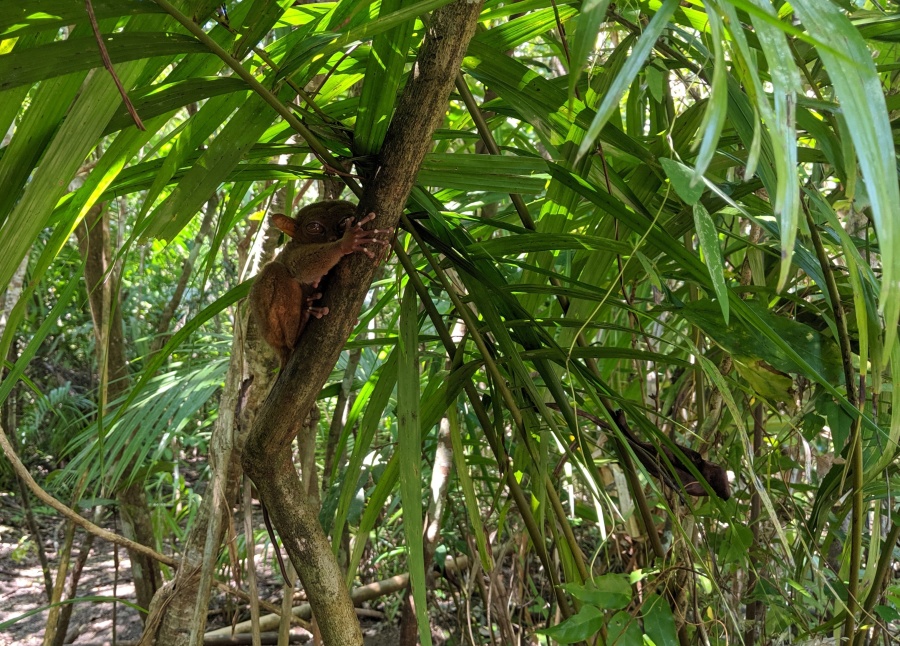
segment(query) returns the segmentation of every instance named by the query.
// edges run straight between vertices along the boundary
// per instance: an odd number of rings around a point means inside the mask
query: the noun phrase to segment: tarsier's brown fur
[[[279,213],[272,216],[272,223],[289,237],[289,241],[277,257],[263,268],[257,277],[249,295],[251,311],[259,326],[264,339],[277,352],[283,370],[310,316],[320,318],[328,313],[328,308],[312,305],[322,295],[318,291],[319,281],[346,255],[361,251],[374,260],[376,256],[366,245],[387,245],[389,241],[376,237],[381,233],[390,233],[378,229],[364,230],[363,226],[375,218],[373,212],[354,224],[356,205],[339,199],[311,204],[301,209],[293,219]]]

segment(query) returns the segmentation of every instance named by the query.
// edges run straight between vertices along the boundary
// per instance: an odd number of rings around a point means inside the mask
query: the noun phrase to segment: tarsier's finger
[[[375,219],[375,212],[370,212],[370,213],[357,222],[355,226],[360,227],[369,222]]]

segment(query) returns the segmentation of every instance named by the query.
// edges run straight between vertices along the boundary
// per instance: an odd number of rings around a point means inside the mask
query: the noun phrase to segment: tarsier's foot
[[[308,308],[308,312],[309,316],[319,319],[328,314],[330,309],[326,306],[321,307],[312,307]]]
[[[370,213],[352,226],[348,224],[345,230],[341,247],[344,254],[348,254],[356,252],[362,252],[367,255],[370,259],[376,260],[376,254],[364,245],[374,244],[384,246],[389,245],[389,239],[384,239],[377,237],[382,234],[388,233],[390,238],[393,234],[393,230],[387,229],[383,230],[379,229],[366,230],[362,227],[375,218],[375,213]]]

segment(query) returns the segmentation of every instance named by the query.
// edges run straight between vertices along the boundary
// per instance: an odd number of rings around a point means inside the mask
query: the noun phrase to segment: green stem
[[[872,583],[871,588],[864,604],[863,611],[864,616],[870,614],[881,593],[883,586],[893,560],[893,551],[900,536],[900,524],[893,523],[886,539],[881,547],[881,552]]]
[[[632,496],[635,500],[654,553],[660,558],[665,557],[665,551],[654,525],[651,512],[638,477],[626,448],[621,443],[616,442],[621,462],[626,473]],[[481,138],[491,155],[500,155],[501,152],[484,117],[461,73],[456,80],[456,87],[474,122]],[[511,200],[524,227],[532,231],[536,230],[535,222],[520,194],[510,194]],[[612,419],[615,408],[610,400],[602,394],[600,399]],[[589,369],[595,377],[599,377],[600,373],[595,360],[589,357],[586,362]],[[569,301],[567,297],[557,293],[556,297],[564,313],[569,310]],[[576,340],[579,347],[587,347],[588,344],[583,334],[579,333]],[[551,284],[558,287],[561,283],[556,277],[550,277]]]
[[[531,511],[528,501],[512,470],[501,444],[495,434],[489,417],[473,384],[469,380],[463,388],[484,432],[498,465],[503,469],[505,480],[520,513],[539,560],[550,578],[563,617],[571,616],[572,612],[550,560],[543,537]],[[395,240],[393,248],[408,277],[417,293],[437,332],[448,356],[456,356],[457,347],[439,312],[436,308],[412,261],[401,246]]]
[[[861,560],[861,549],[863,526],[863,468],[861,430],[861,414],[858,413],[853,422],[848,462],[852,477],[851,545],[848,579],[848,594],[847,615],[844,626],[843,641],[848,646],[853,646],[856,630],[856,615],[859,610],[858,594],[859,590],[859,571]],[[828,257],[815,223],[808,209],[804,208],[809,226],[811,238],[823,273],[837,328],[848,402],[858,411],[860,404],[854,384],[851,349],[845,314]]]

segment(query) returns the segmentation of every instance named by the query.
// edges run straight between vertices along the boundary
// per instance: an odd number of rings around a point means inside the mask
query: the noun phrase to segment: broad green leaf
[[[606,574],[595,578],[584,585],[570,584],[563,584],[564,589],[575,598],[584,603],[592,605],[604,610],[616,610],[626,607],[632,599],[632,590],[627,577],[617,574]]]
[[[795,395],[793,379],[788,375],[774,368],[762,360],[733,354],[733,364],[738,374],[748,382],[755,393],[773,402],[788,403],[792,405]]]
[[[198,77],[182,81],[162,83],[158,85],[148,86],[130,94],[134,107],[144,121],[159,115],[166,114],[188,105],[225,94],[237,93],[244,98],[249,89],[244,81],[238,78]],[[123,106],[110,121],[104,134],[109,134],[134,125],[132,117]],[[227,111],[220,119],[220,125],[227,115]],[[201,112],[209,102],[208,101],[200,107]],[[195,115],[188,121],[193,122],[197,115]]]
[[[91,35],[66,39],[20,51],[16,50],[8,54],[0,55],[0,91],[44,80],[94,68],[103,67],[96,39]],[[206,48],[194,38],[177,34],[129,31],[121,33],[104,34],[104,40],[111,60],[119,63],[157,56],[207,52]]]
[[[644,629],[646,635],[650,637],[656,646],[675,646],[679,644],[674,617],[671,609],[665,599],[656,593],[647,596],[642,606]]]
[[[695,205],[705,190],[705,186],[701,183],[696,184],[692,182],[694,171],[678,161],[667,158],[660,158],[660,162],[675,191],[684,202],[689,205]]]
[[[613,646],[643,646],[644,644],[641,630],[638,619],[626,612],[621,611],[612,616],[608,624],[608,636],[607,643]]]
[[[427,155],[421,166],[417,178],[417,184],[424,186],[436,186],[466,190],[477,190],[527,194],[536,194],[543,191],[547,182],[546,163],[542,159],[530,157],[453,154],[432,153]]]
[[[568,644],[583,641],[596,635],[603,627],[605,618],[602,611],[591,605],[584,605],[579,612],[560,623],[547,629],[542,629],[537,632],[561,644]]]
[[[0,0],[0,39],[19,36],[37,31],[56,31],[64,27],[80,24],[86,25],[89,20],[83,3],[71,0],[45,0],[24,2],[20,0]],[[142,13],[163,13],[162,9],[154,3],[143,0],[92,0],[91,4],[98,21],[106,19]]]
[[[15,89],[5,92],[0,92],[0,141],[3,141],[2,134],[10,132],[10,127],[21,112],[24,100],[28,93],[30,88],[25,86],[21,86]],[[28,50],[34,46],[50,42],[53,38],[53,33],[43,33],[27,35],[18,38],[14,41],[0,42],[0,54],[11,50],[10,45],[15,49]],[[0,214],[5,211],[0,207]],[[4,184],[0,180],[0,185]]]
[[[643,66],[651,50],[667,25],[670,18],[679,4],[678,0],[664,0],[663,4],[650,21],[639,38],[630,57],[622,70],[612,84],[597,111],[578,150],[578,157],[582,157],[592,148],[597,137],[614,111],[618,109],[620,100],[624,93]]]
[[[710,274],[711,281],[721,308],[725,324],[729,323],[729,294],[724,275],[724,262],[718,238],[718,233],[712,219],[703,204],[698,202],[693,205],[693,211],[695,226],[704,260]]]
[[[834,341],[805,325],[775,314],[753,301],[744,302],[746,307],[752,310],[761,322],[798,353],[813,370],[808,374],[792,357],[771,341],[761,329],[745,323],[733,321],[726,324],[720,314],[720,309],[708,301],[698,301],[685,304],[680,313],[730,353],[745,357],[751,356],[764,361],[778,371],[783,373],[802,374],[816,381],[823,379],[835,384],[840,383],[842,370],[839,351]]]
[[[742,563],[753,544],[753,535],[750,528],[739,523],[733,523],[726,530],[718,555],[723,564],[727,564]]]
[[[885,318],[885,352],[892,348],[900,315],[900,200],[895,157],[892,147],[884,144],[893,140],[881,82],[864,40],[843,12],[832,3],[809,0],[798,0],[792,2],[804,27],[815,40],[839,48],[837,53],[828,47],[817,47],[841,106],[865,180],[879,242],[883,270],[880,309]]]
[[[576,8],[559,3],[554,7],[541,8],[534,11],[527,11],[523,5],[528,3],[517,3],[522,9],[516,10],[522,14],[513,19],[476,34],[472,40],[490,47],[497,51],[508,51],[543,34],[552,29],[556,28],[558,15],[559,22],[565,25],[568,20],[579,13]],[[486,11],[482,16],[483,21],[490,20]]]
[[[403,525],[407,551],[411,585],[420,637],[423,646],[431,646],[431,630],[427,611],[423,535],[422,486],[420,468],[422,451],[421,430],[419,415],[419,379],[417,298],[412,283],[408,281],[401,301],[400,330],[398,350],[397,408],[398,438],[398,449],[400,464],[400,489],[404,520]]]

